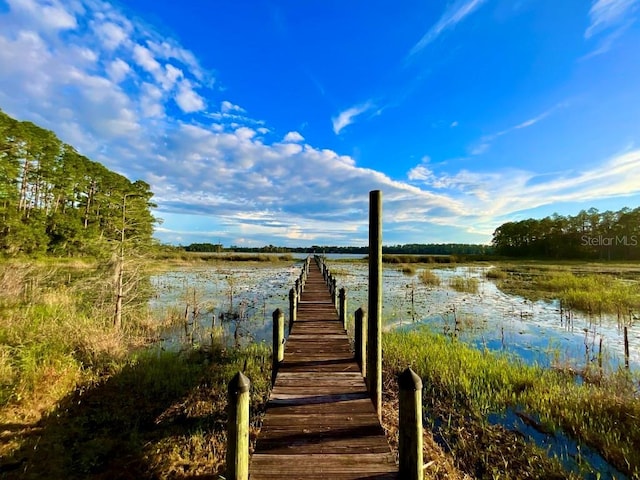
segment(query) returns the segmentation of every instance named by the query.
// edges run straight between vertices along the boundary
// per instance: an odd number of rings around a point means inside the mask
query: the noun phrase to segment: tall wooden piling
[[[625,324],[623,332],[624,349],[625,365],[625,369],[629,369],[629,358],[630,354],[629,350],[628,329],[628,328]]]
[[[362,376],[366,378],[367,374],[366,372],[367,356],[367,324],[366,311],[362,307],[355,310],[354,321],[354,343],[355,359],[361,371]]]
[[[398,378],[399,394],[399,478],[410,480],[423,480],[423,437],[422,414],[422,382],[419,376],[408,367]]]
[[[370,191],[369,230],[369,278],[368,291],[367,362],[367,384],[371,398],[379,418],[381,419],[382,401],[382,362],[381,339],[382,295],[382,192],[378,190]]]
[[[297,314],[297,310],[298,296],[295,290],[292,288],[289,292],[289,305],[290,309],[289,324],[289,333],[290,333],[296,320]]]
[[[249,420],[250,380],[239,371],[228,384],[228,412],[227,435],[226,472],[226,479],[231,480],[247,480],[249,475]]]
[[[273,313],[273,345],[272,368],[272,384],[274,384],[279,366],[284,359],[284,314],[280,309],[276,309]]]
[[[339,317],[344,329],[347,330],[347,305],[346,290],[343,286],[339,291]]]

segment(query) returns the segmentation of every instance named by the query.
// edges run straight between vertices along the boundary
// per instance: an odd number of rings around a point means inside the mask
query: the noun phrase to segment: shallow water
[[[217,267],[192,267],[160,273],[150,277],[157,293],[149,305],[158,319],[173,315],[180,318],[174,327],[169,329],[164,336],[163,343],[165,348],[179,348],[186,339],[195,343],[210,343],[212,334],[229,345],[271,340],[273,310],[280,308],[288,319],[288,292],[300,273],[301,263],[293,261],[287,266],[235,263]],[[199,307],[194,319],[194,305]],[[186,330],[184,324],[185,310],[187,321]]]
[[[617,317],[611,315],[591,316],[575,311],[571,313],[571,321],[561,317],[558,301],[530,301],[522,297],[501,292],[493,281],[484,276],[490,267],[462,266],[451,268],[435,268],[431,270],[442,280],[439,287],[427,287],[419,279],[419,269],[414,275],[406,275],[397,268],[385,267],[383,273],[383,316],[387,328],[411,328],[415,325],[427,324],[438,330],[450,334],[456,332],[459,338],[478,347],[493,350],[504,350],[516,354],[527,362],[548,366],[552,365],[580,369],[586,365],[597,366],[601,338],[603,367],[610,370],[624,367],[623,331],[618,327]],[[347,287],[351,310],[366,304],[368,269],[367,264],[343,264],[331,261],[331,268],[338,272],[338,283]],[[640,366],[640,328],[629,327],[630,367],[633,371]],[[456,276],[477,279],[480,287],[477,294],[458,292],[447,286],[450,279]]]
[[[383,317],[386,328],[412,328],[417,325],[427,324],[447,334],[455,334],[461,339],[478,347],[515,353],[527,362],[581,369],[587,364],[596,367],[602,340],[602,362],[605,369],[612,370],[624,367],[623,334],[614,316],[590,316],[573,311],[571,321],[561,317],[558,302],[532,301],[500,291],[494,282],[485,278],[488,267],[435,268],[431,270],[442,280],[439,287],[428,287],[419,280],[419,269],[414,275],[406,275],[397,268],[385,266],[383,273]],[[171,309],[183,319],[189,291],[188,330],[193,332],[194,342],[210,339],[213,316],[215,315],[215,335],[222,336],[227,343],[253,341],[271,341],[272,312],[277,308],[283,310],[288,321],[288,293],[300,272],[302,261],[297,259],[284,266],[234,263],[218,267],[192,267],[154,275],[151,279],[157,294],[150,304],[162,317]],[[360,306],[366,307],[368,270],[366,263],[331,260],[329,265],[337,280],[338,286],[347,288],[349,317]],[[455,276],[476,278],[479,283],[478,294],[457,292],[446,285]],[[629,330],[630,368],[636,371],[640,365],[640,330],[632,326]],[[179,344],[186,334],[182,321],[165,336],[167,345]],[[192,313],[194,302],[201,308],[194,323]],[[238,318],[221,321],[220,315],[235,314]]]

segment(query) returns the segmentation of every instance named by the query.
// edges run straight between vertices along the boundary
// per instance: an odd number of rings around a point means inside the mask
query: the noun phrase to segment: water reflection
[[[557,301],[532,301],[500,291],[494,282],[485,277],[488,267],[459,266],[454,268],[436,268],[432,270],[441,281],[440,286],[427,286],[419,278],[420,270],[408,275],[396,268],[385,265],[383,276],[383,317],[387,328],[412,328],[416,325],[429,324],[435,329],[481,348],[513,352],[528,362],[578,369],[601,362],[606,370],[624,367],[623,335],[614,315],[591,316],[577,312],[564,312]],[[244,265],[240,263],[216,267],[187,268],[154,275],[151,280],[157,295],[150,303],[159,318],[167,319],[172,326],[164,341],[167,347],[177,347],[186,335],[193,342],[210,341],[211,335],[222,339],[228,344],[253,341],[271,341],[271,314],[278,307],[288,315],[288,292],[300,272],[301,260],[295,260],[284,266]],[[347,288],[350,317],[359,306],[366,306],[368,267],[366,263],[333,260],[330,266],[340,285]],[[640,363],[640,337],[632,327],[629,337],[631,369],[637,369]],[[455,277],[477,280],[477,293],[458,292],[447,285]]]

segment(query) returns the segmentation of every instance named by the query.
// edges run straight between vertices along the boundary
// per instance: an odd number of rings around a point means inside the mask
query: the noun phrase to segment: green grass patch
[[[640,476],[640,424],[636,421],[640,416],[640,401],[634,394],[634,381],[624,372],[608,377],[599,377],[599,383],[578,385],[569,376],[535,366],[528,366],[510,357],[479,350],[424,329],[410,332],[394,332],[383,335],[384,363],[390,374],[397,374],[409,365],[423,378],[424,387],[423,400],[434,430],[448,442],[460,468],[475,476],[490,478],[499,472],[507,478],[558,478],[559,463],[512,433],[487,422],[487,415],[513,409],[539,419],[540,428],[552,431],[558,428],[596,450],[615,467],[631,476]]]
[[[453,255],[422,255],[382,254],[382,263],[398,264],[417,263],[426,263],[431,264],[435,263],[442,264],[447,264],[456,263],[456,257]]]
[[[451,288],[459,292],[475,294],[479,292],[479,280],[473,277],[453,276],[448,283]]]
[[[640,283],[636,280],[625,279],[611,271],[597,273],[585,267],[581,272],[571,271],[568,267],[558,266],[523,266],[509,267],[510,272],[509,276],[499,281],[498,286],[507,292],[522,295],[530,299],[535,300],[542,298],[561,300],[565,309],[572,309],[594,314],[617,314],[621,320],[628,319],[630,313],[640,311]]]
[[[497,280],[503,280],[507,278],[508,274],[506,271],[499,268],[491,268],[487,270],[485,274],[486,278]]]

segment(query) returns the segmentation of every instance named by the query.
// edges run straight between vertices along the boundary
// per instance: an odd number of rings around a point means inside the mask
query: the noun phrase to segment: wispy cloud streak
[[[538,115],[508,128],[493,134],[483,136],[478,144],[471,148],[470,153],[473,155],[479,155],[485,152],[489,149],[491,143],[497,139],[514,131],[524,129],[534,125],[548,117],[559,109],[567,106],[568,102],[563,102],[558,104]]]
[[[612,27],[616,27],[629,21],[631,16],[638,10],[639,0],[594,0],[589,12],[590,24],[585,33],[585,38],[589,38],[598,33]]]
[[[333,129],[335,134],[339,134],[343,129],[354,122],[356,117],[366,112],[374,107],[374,104],[370,101],[366,102],[366,103],[355,106],[343,111],[336,116],[332,118]]]
[[[589,53],[581,58],[582,61],[605,53],[611,49],[615,43],[636,20],[635,15],[640,5],[640,0],[594,0],[589,11],[589,15],[590,23],[584,34],[585,39],[599,38],[597,46]]]
[[[463,1],[458,1],[448,8],[436,24],[432,26],[429,30],[414,46],[407,55],[409,59],[419,52],[436,39],[444,32],[454,27],[481,6],[487,0],[465,0]]]

